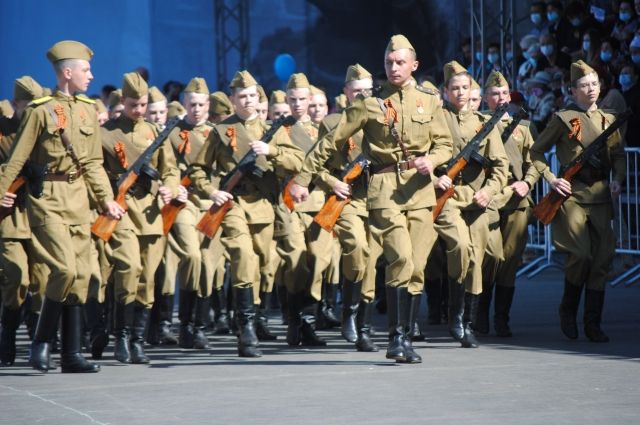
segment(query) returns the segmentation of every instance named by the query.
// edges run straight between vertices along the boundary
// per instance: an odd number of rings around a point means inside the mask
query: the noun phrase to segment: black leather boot
[[[578,339],[577,314],[582,290],[582,286],[574,285],[565,280],[563,297],[559,308],[560,324],[563,334],[570,339]]]
[[[277,294],[281,312],[282,318],[282,324],[286,326],[288,323],[289,314],[288,309],[288,292],[283,284],[278,286],[276,286]]]
[[[225,335],[230,333],[229,315],[227,305],[227,301],[224,288],[215,289],[214,287],[211,297],[211,305],[214,311],[214,334],[219,335]]]
[[[14,364],[16,355],[16,332],[20,324],[21,313],[21,309],[12,310],[3,305],[2,310],[0,337],[0,364],[7,366],[10,366]]]
[[[258,349],[259,341],[255,329],[255,307],[253,299],[253,288],[237,288],[233,287],[233,298],[234,302],[235,318],[238,328],[238,355],[241,357],[261,357],[263,353]]]
[[[100,371],[100,365],[88,362],[82,355],[81,336],[84,328],[83,313],[83,309],[81,305],[64,305],[62,311],[61,355],[61,373],[94,373]]]
[[[476,320],[474,324],[474,331],[481,335],[485,335],[489,334],[490,328],[490,324],[489,315],[491,302],[493,295],[494,284],[492,283],[483,282],[483,286],[482,293],[478,295],[478,310]]]
[[[300,337],[300,344],[303,346],[326,346],[328,343],[318,336],[315,331],[315,327],[317,306],[317,301],[309,295],[305,294],[301,299],[300,320],[301,320],[299,333]]]
[[[300,338],[301,316],[300,311],[302,303],[301,300],[302,294],[296,294],[287,292],[287,312],[288,316],[287,321],[287,330],[286,341],[289,346],[296,346],[300,344]]]
[[[497,285],[495,287],[495,305],[494,326],[497,337],[511,337],[512,333],[509,325],[510,315],[510,311],[515,290],[515,287],[509,287]]]
[[[436,325],[441,324],[442,313],[441,309],[442,299],[442,282],[439,280],[431,280],[427,279],[425,282],[425,290],[427,297],[428,314],[427,318],[429,325]]]
[[[465,287],[463,283],[460,283],[450,278],[448,284],[449,288],[448,311],[448,326],[450,335],[457,341],[462,341],[464,337],[464,328],[463,321],[465,294]]]
[[[602,343],[609,342],[609,337],[601,330],[601,321],[603,308],[604,304],[605,292],[601,291],[586,289],[585,294],[584,317],[584,326],[585,336],[592,342]]]
[[[356,322],[356,318],[358,311],[358,307],[360,303],[362,285],[362,281],[357,282],[345,281],[343,285],[342,314],[341,335],[349,342],[356,342],[358,337]]]
[[[106,320],[105,303],[99,303],[97,299],[93,298],[88,298],[84,308],[87,320],[87,327],[90,333],[90,340],[89,342],[92,359],[97,360],[102,359],[104,349],[108,346],[109,336],[106,324]]]
[[[26,314],[25,323],[27,327],[29,339],[32,341],[34,339],[38,321],[39,319],[39,312],[28,311]]]
[[[145,329],[149,318],[150,310],[138,302],[134,302],[134,312],[133,325],[130,331],[131,335],[130,339],[131,355],[131,363],[136,364],[146,364],[150,362],[150,360],[146,355],[144,349],[144,341]]]
[[[474,333],[473,327],[474,321],[477,316],[479,296],[469,293],[465,293],[463,321],[464,325],[464,336],[461,345],[464,348],[477,348],[479,345]]]
[[[337,284],[330,284],[325,282],[323,284],[324,292],[324,296],[319,304],[319,308],[317,316],[316,327],[318,329],[331,329],[340,326],[341,323],[336,316],[336,309],[338,289],[339,285]]]
[[[206,328],[206,318],[210,309],[209,298],[207,297],[197,297],[195,304],[195,316],[194,325],[193,344],[193,348],[198,349],[205,349],[209,348],[208,339],[205,332]]]
[[[271,297],[271,293],[261,292],[260,294],[261,304],[257,306],[256,317],[256,335],[260,341],[270,341],[278,339],[276,335],[272,334],[268,326],[268,318],[267,313],[269,309],[270,305]]]
[[[375,352],[379,351],[379,347],[374,343],[370,337],[371,326],[371,316],[373,309],[373,303],[367,303],[361,299],[358,309],[356,320],[358,331],[358,338],[355,345],[356,345],[357,351],[364,352]]]
[[[158,343],[161,345],[174,345],[178,344],[178,340],[172,330],[172,321],[174,305],[174,294],[163,294],[158,298],[154,304],[155,309],[157,303],[157,331]],[[151,328],[151,322],[148,327]]]
[[[404,333],[407,326],[408,314],[407,315],[408,305],[408,295],[406,286],[402,288],[392,287],[386,287],[386,292],[388,323],[389,342],[386,354],[386,358],[402,362],[406,361],[406,352],[404,342],[405,337]]]
[[[421,302],[421,294],[416,295],[409,295],[410,299],[409,322],[409,328],[408,335],[411,341],[423,341],[426,339],[424,335],[421,331],[418,322],[420,302]]]
[[[129,342],[129,329],[133,326],[134,308],[133,302],[125,305],[116,301],[114,305],[114,321],[113,332],[115,340],[114,341],[114,356],[116,360],[122,363],[131,363],[131,356]]]
[[[189,349],[194,347],[194,338],[193,315],[197,296],[197,292],[195,291],[180,290],[179,299],[179,318],[180,322],[179,345],[182,348]]]
[[[51,343],[57,331],[59,320],[62,310],[62,303],[54,301],[45,296],[42,306],[33,341],[31,347],[29,362],[33,368],[44,372],[55,369],[51,363]]]

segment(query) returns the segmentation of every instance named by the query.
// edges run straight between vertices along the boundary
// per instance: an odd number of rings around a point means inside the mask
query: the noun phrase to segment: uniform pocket
[[[429,127],[433,117],[432,115],[424,114],[417,114],[411,116],[411,126],[412,138],[426,138],[429,134]]]

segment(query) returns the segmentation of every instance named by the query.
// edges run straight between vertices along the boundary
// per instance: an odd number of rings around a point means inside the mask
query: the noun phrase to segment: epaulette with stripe
[[[32,100],[29,104],[29,106],[37,106],[45,103],[53,99],[53,97],[51,96],[46,96]]]
[[[94,105],[96,103],[95,100],[89,98],[83,95],[79,95],[75,97],[77,98],[76,99],[83,102]]]
[[[440,94],[438,91],[433,89],[424,87],[420,85],[416,85],[415,87],[418,91],[432,95],[437,96],[441,95]]]

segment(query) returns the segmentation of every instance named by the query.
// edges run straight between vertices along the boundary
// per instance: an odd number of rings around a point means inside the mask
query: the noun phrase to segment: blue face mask
[[[559,18],[559,14],[555,11],[552,11],[547,13],[547,17],[548,21],[552,23],[556,22]]]
[[[482,53],[480,52],[475,52],[475,57],[476,61],[480,62],[482,59]]]
[[[620,12],[619,15],[619,19],[623,22],[628,22],[630,19],[631,21],[632,14],[628,12]]]
[[[634,64],[640,64],[640,54],[635,54],[637,55],[631,55],[631,58]]]
[[[620,74],[619,77],[619,82],[622,88],[627,88],[631,86],[633,82],[632,77],[630,74]]]
[[[571,25],[574,27],[579,27],[581,23],[581,22],[580,18],[574,18],[570,20]]]
[[[550,44],[544,44],[546,45],[541,45],[541,47],[540,48],[542,53],[546,56],[553,54],[554,48],[554,46]]]
[[[582,46],[583,51],[589,51],[590,49],[590,41],[583,41]]]
[[[487,59],[489,63],[494,64],[498,63],[500,58],[499,54],[495,53],[492,53],[487,55]]]
[[[506,54],[506,61],[509,62],[513,59],[513,55],[511,51],[508,51]]]
[[[523,51],[523,57],[526,58],[524,59],[528,61],[531,57],[531,56],[526,50],[524,53]]]
[[[600,58],[603,62],[607,62],[611,61],[612,57],[612,53],[607,51],[601,51],[600,54]]]
[[[539,13],[532,13],[530,16],[531,20],[534,25],[537,25],[541,23],[542,21],[542,15]]]

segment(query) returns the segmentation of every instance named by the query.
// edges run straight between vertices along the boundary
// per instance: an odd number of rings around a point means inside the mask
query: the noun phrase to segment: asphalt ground
[[[260,344],[265,356],[257,359],[237,358],[235,337],[210,335],[211,349],[203,351],[184,350],[176,347],[147,348],[151,365],[121,365],[112,358],[111,346],[106,350],[99,374],[61,374],[58,370],[43,374],[32,370],[27,363],[28,341],[23,327],[19,335],[18,359],[13,367],[0,368],[0,424],[209,424],[519,424],[640,424],[640,285],[608,288],[603,325],[612,342],[600,345],[586,340],[581,329],[580,339],[570,342],[559,331],[557,309],[562,290],[562,274],[553,268],[531,279],[519,278],[512,313],[513,338],[483,337],[479,349],[463,349],[447,335],[446,325],[422,326],[428,341],[413,343],[424,362],[416,365],[398,364],[384,358],[386,317],[375,315],[376,339],[382,349],[379,353],[359,353],[334,330],[318,332],[329,341],[326,348],[289,348],[284,341],[285,330],[275,312],[271,321],[279,341]],[[422,324],[427,314],[423,307]]]

